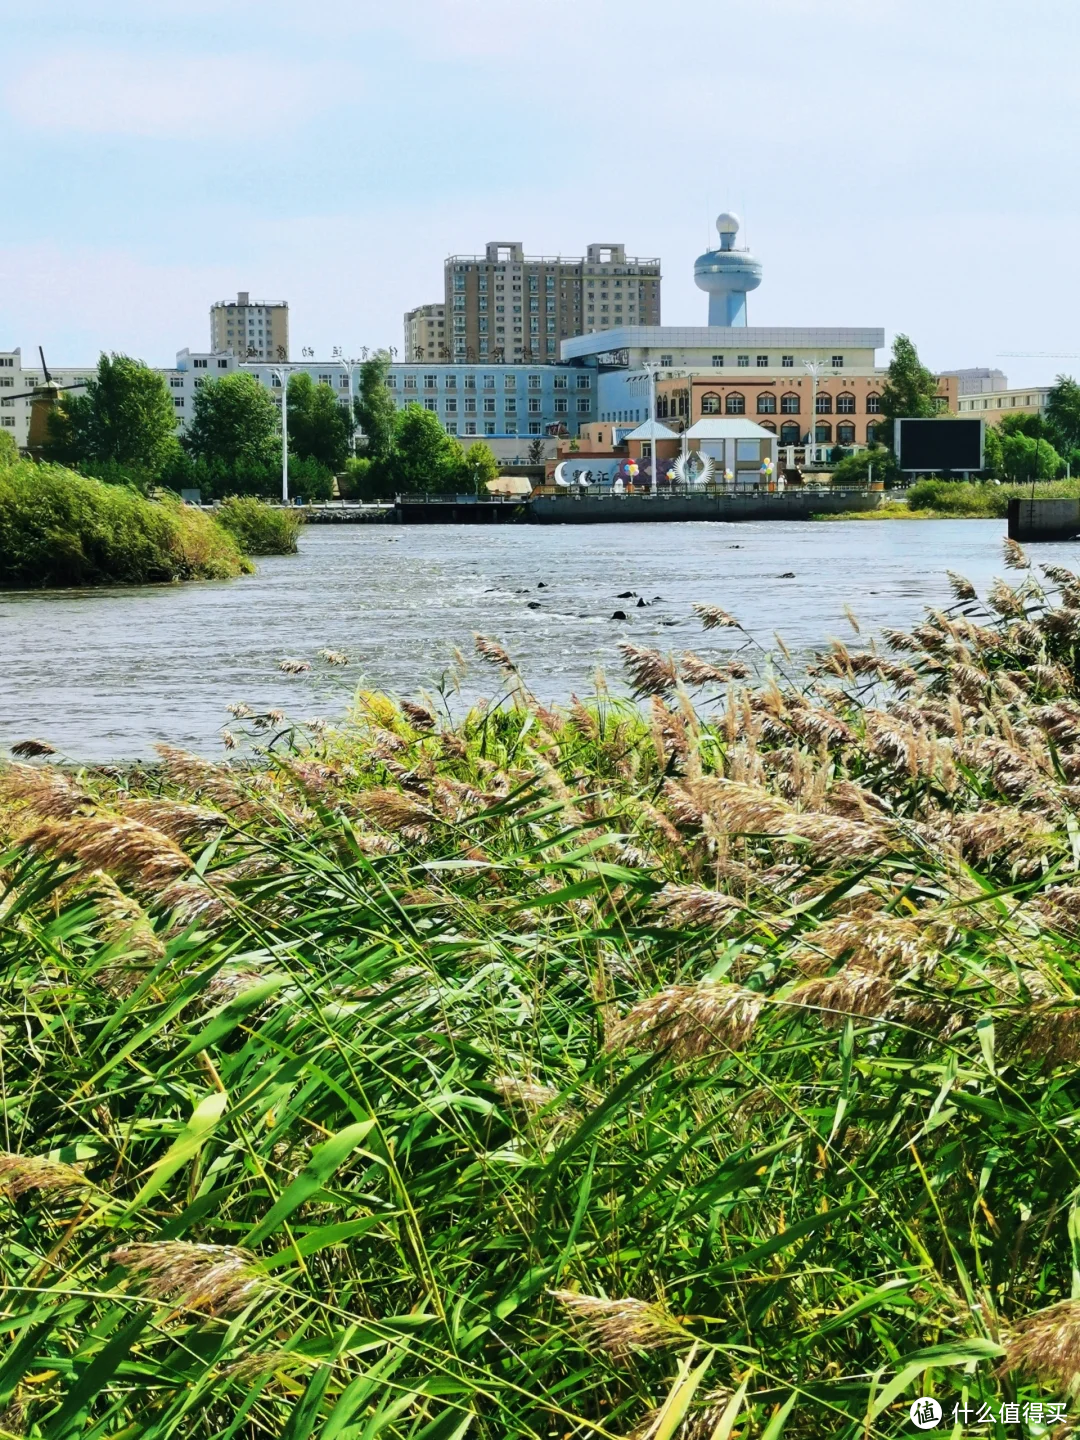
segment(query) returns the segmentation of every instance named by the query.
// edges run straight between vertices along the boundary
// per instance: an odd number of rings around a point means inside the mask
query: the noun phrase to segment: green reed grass
[[[754,642],[730,615],[703,605],[704,655],[624,652],[640,705],[602,695],[555,712],[536,701],[497,642],[477,641],[499,696],[455,725],[424,706],[362,693],[347,725],[307,728],[235,707],[262,751],[257,765],[219,766],[165,747],[157,770],[63,772],[46,758],[4,772],[0,1135],[0,1435],[445,1440],[455,1437],[873,1437],[911,1434],[906,1407],[919,1392],[952,1404],[1067,1399],[1080,1383],[1078,1216],[1080,805],[1079,580],[1055,569],[979,599],[955,576],[956,604],[880,650],[833,645],[807,683],[747,682]]]

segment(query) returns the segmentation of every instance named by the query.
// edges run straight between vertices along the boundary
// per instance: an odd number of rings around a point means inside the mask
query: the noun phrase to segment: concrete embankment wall
[[[1068,540],[1080,535],[1080,499],[1061,498],[1039,499],[1010,498],[1008,508],[1008,538],[1023,542]]]
[[[532,520],[541,523],[604,523],[711,520],[732,522],[770,520],[805,520],[815,516],[876,509],[882,497],[880,493],[863,490],[791,490],[780,492],[754,491],[743,493],[704,495],[679,494],[604,496],[538,496],[531,502]]]

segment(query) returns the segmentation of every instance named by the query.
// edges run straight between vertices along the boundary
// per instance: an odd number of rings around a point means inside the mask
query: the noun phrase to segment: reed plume
[[[737,913],[743,912],[745,908],[741,902],[725,893],[694,885],[682,885],[669,882],[652,899],[652,907],[663,912],[674,925],[700,926],[705,925],[717,926],[725,924]]]
[[[40,1156],[32,1156],[0,1152],[0,1189],[14,1199],[32,1192],[38,1192],[46,1196],[63,1194],[74,1190],[85,1189],[91,1184],[79,1168]]]
[[[613,1300],[560,1289],[549,1292],[578,1324],[580,1329],[602,1349],[617,1358],[624,1358],[636,1351],[647,1351],[690,1343],[692,1337],[682,1324],[663,1305],[631,1298]]]
[[[42,757],[55,754],[55,748],[47,742],[32,738],[17,742],[10,747],[11,753],[19,759],[23,760]]]
[[[1005,1344],[1006,1353],[999,1372],[1006,1374],[1020,1370],[1054,1387],[1055,1392],[1075,1397],[1080,1393],[1080,1300],[1070,1299],[1032,1313],[1019,1322],[1007,1337]]]
[[[506,675],[516,674],[517,668],[505,648],[496,641],[477,633],[474,637],[474,645],[477,653],[481,659],[499,669]]]
[[[23,842],[31,848],[68,861],[77,861],[87,870],[102,870],[118,879],[126,879],[147,890],[163,885],[192,869],[192,862],[176,843],[160,831],[133,819],[99,813],[66,820],[42,820],[24,835]]]
[[[730,614],[720,607],[701,604],[693,604],[693,612],[699,617],[703,629],[708,630],[716,628],[742,628],[739,622]]]
[[[124,1244],[111,1251],[109,1258],[128,1272],[128,1284],[149,1299],[169,1302],[178,1308],[202,1312],[211,1317],[229,1316],[242,1309],[268,1286],[267,1277],[253,1269],[254,1258],[249,1252],[231,1246],[173,1241]]]
[[[634,1005],[609,1031],[607,1045],[612,1050],[631,1048],[667,1050],[679,1061],[688,1061],[707,1056],[718,1058],[728,1051],[742,1049],[753,1033],[765,999],[757,992],[722,982],[705,981],[695,985],[672,985]]]
[[[297,658],[285,658],[279,661],[278,667],[281,672],[292,675],[302,674],[310,671],[312,667],[310,661]]]
[[[64,772],[54,767],[40,767],[23,764],[9,764],[0,771],[0,795],[10,803],[14,802],[41,819],[67,820],[94,803],[92,797]]]
[[[674,661],[670,657],[665,658],[658,651],[635,646],[624,641],[619,647],[623,657],[623,663],[633,682],[635,695],[639,697],[652,696],[661,696],[674,689],[678,682],[678,675]]]

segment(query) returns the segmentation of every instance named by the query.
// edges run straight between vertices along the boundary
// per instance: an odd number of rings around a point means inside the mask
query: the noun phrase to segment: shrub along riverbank
[[[0,588],[37,588],[129,584],[231,578],[254,570],[247,556],[295,552],[299,518],[249,499],[228,501],[214,516],[164,493],[150,500],[133,488],[92,479],[61,467],[2,457],[0,461]]]
[[[881,650],[832,645],[809,684],[747,684],[748,636],[724,611],[700,606],[706,656],[623,649],[646,713],[606,696],[553,713],[529,694],[498,644],[477,641],[503,705],[480,708],[452,727],[423,706],[363,695],[348,726],[289,730],[279,716],[234,709],[271,747],[256,767],[222,767],[166,747],[160,770],[114,777],[20,764],[3,774],[3,1104],[0,1402],[11,1434],[382,1436],[413,1440],[563,1436],[874,1437],[908,1434],[911,1397],[934,1394],[945,1408],[1064,1403],[1080,1377],[1080,1302],[1072,1299],[1080,1163],[1070,1137],[1080,1105],[1080,889],[1075,818],[1080,802],[1080,579],[1048,566],[1044,582],[997,583],[983,601],[957,576],[955,604]]]

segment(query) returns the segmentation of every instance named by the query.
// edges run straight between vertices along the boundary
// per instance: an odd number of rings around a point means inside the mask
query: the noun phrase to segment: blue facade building
[[[562,365],[393,364],[386,380],[399,408],[413,402],[436,414],[448,432],[467,442],[473,438],[541,437],[553,433],[577,434],[580,426],[596,419],[597,376],[594,368]]]

